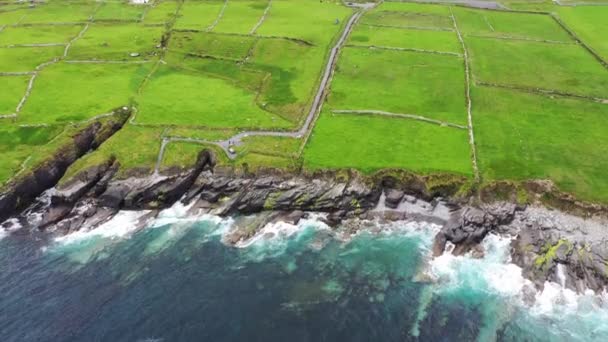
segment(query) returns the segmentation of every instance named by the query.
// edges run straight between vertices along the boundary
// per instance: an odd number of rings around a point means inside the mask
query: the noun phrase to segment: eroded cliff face
[[[607,221],[596,218],[590,220],[543,207],[540,200],[550,194],[568,205],[576,213],[584,212],[588,215],[597,215],[605,211],[603,207],[572,201],[544,183],[525,185],[531,190],[528,195],[537,205],[517,204],[514,197],[504,199],[505,188],[497,192],[502,196],[490,196],[487,188],[476,197],[466,179],[443,176],[420,176],[402,171],[386,170],[369,177],[353,171],[324,172],[313,174],[290,174],[275,171],[255,174],[238,173],[234,169],[215,167],[215,155],[209,150],[200,151],[195,166],[166,175],[162,174],[145,175],[123,179],[116,177],[120,164],[112,159],[84,171],[53,189],[72,161],[104,140],[97,132],[111,132],[121,128],[103,129],[95,122],[75,137],[77,147],[59,154],[45,167],[13,188],[22,192],[13,191],[13,199],[2,199],[3,205],[11,210],[5,217],[14,216],[5,225],[19,222],[21,226],[63,234],[83,229],[92,229],[107,221],[121,210],[148,210],[148,218],[180,201],[194,214],[208,213],[223,216],[258,215],[241,229],[235,229],[228,241],[234,243],[245,240],[270,221],[282,220],[295,223],[309,212],[325,212],[327,224],[336,225],[344,221],[371,220],[425,220],[441,225],[442,229],[435,238],[433,252],[435,256],[445,253],[483,255],[481,243],[488,234],[512,235],[512,260],[523,269],[525,276],[541,287],[545,281],[556,281],[580,292],[589,289],[601,292],[608,284],[608,249],[605,245]],[[354,224],[349,229],[355,232],[362,227]],[[28,207],[21,215],[15,215],[20,209]]]
[[[94,121],[77,132],[72,136],[70,141],[60,148],[55,154],[39,165],[35,166],[33,170],[10,182],[0,193],[0,221],[3,221],[25,209],[39,196],[48,189],[56,185],[71,164],[88,152],[95,149],[116,132],[121,129],[130,114],[128,109],[121,108],[114,111],[114,115],[108,119]]]

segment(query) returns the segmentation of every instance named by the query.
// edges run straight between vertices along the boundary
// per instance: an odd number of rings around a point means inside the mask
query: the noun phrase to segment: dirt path
[[[471,157],[472,165],[476,181],[479,182],[480,178],[478,167],[474,132],[472,116],[472,104],[470,87],[470,80],[471,76],[470,67],[470,63],[468,54],[464,40],[460,31],[455,17],[451,7],[450,8],[451,18],[452,18],[454,27],[463,50],[465,70],[465,92],[467,107],[467,113],[469,137],[469,142],[471,149]]]
[[[254,35],[258,29],[262,24],[265,20],[270,9],[272,4],[272,0],[269,0],[268,4],[259,20],[255,25],[250,32],[250,35]]]
[[[441,126],[445,126],[459,129],[468,130],[467,126],[460,125],[430,118],[414,114],[394,113],[385,111],[375,110],[332,110],[331,112],[335,114],[343,114],[366,115],[375,115],[391,117],[409,119],[430,123],[435,124]]]
[[[167,144],[171,142],[181,141],[215,145],[221,148],[230,159],[236,159],[236,154],[231,147],[241,145],[244,138],[255,136],[301,138],[308,135],[316,117],[327,94],[327,89],[335,67],[340,50],[344,45],[357,20],[361,17],[363,11],[358,11],[350,17],[336,44],[331,50],[317,91],[310,109],[304,122],[300,129],[296,131],[247,131],[239,133],[225,140],[217,141],[180,137],[164,138],[159,153],[155,173],[159,172],[160,166]]]

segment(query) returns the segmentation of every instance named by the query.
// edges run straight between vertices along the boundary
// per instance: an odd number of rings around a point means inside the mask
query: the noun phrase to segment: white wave
[[[492,234],[486,237],[482,244],[485,254],[482,258],[474,258],[470,255],[456,256],[446,253],[430,261],[430,274],[442,284],[441,290],[451,290],[464,287],[483,289],[505,296],[516,296],[522,293],[523,287],[532,283],[523,277],[521,268],[514,264],[510,263],[510,255],[509,248],[511,239]]]
[[[119,211],[113,218],[94,229],[82,229],[76,232],[55,238],[55,242],[62,244],[70,244],[97,237],[113,239],[124,237],[131,234],[138,228],[138,224],[141,218],[150,213],[149,209],[141,211]]]
[[[231,222],[231,219],[225,219],[218,216],[206,213],[202,209],[197,210],[193,209],[195,201],[188,204],[184,204],[180,201],[179,201],[169,208],[162,210],[150,225],[151,228],[155,228],[176,223],[182,223],[202,221],[212,221],[213,223],[218,225],[224,222]]]
[[[300,220],[297,225],[292,224],[281,221],[267,224],[252,237],[244,241],[238,242],[235,246],[239,248],[246,248],[255,245],[259,245],[267,243],[279,243],[301,232],[306,228],[318,230],[330,229],[327,225],[319,220],[319,215],[313,215],[309,218]]]

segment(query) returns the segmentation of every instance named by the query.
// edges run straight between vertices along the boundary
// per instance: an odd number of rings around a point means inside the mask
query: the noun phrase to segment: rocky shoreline
[[[310,212],[323,212],[330,227],[353,219],[394,221],[399,220],[427,221],[443,227],[434,240],[433,251],[435,256],[442,255],[451,244],[450,252],[456,254],[472,253],[481,257],[484,252],[480,244],[489,233],[512,236],[511,260],[523,269],[525,277],[531,280],[540,288],[547,281],[554,281],[580,293],[589,289],[598,292],[605,290],[608,283],[608,222],[604,216],[598,215],[602,207],[577,203],[574,212],[579,213],[585,207],[590,217],[584,218],[549,208],[538,203],[525,205],[502,199],[480,201],[462,191],[464,183],[459,180],[448,182],[401,172],[385,172],[370,177],[354,172],[327,172],[310,175],[299,175],[270,172],[255,174],[238,173],[231,169],[216,167],[214,154],[206,149],[200,153],[194,167],[167,175],[156,174],[120,179],[115,178],[119,165],[114,159],[82,172],[68,181],[47,190],[22,211],[4,222],[1,226],[6,230],[43,230],[66,235],[84,227],[92,229],[109,220],[121,210],[149,210],[148,219],[181,200],[192,212],[239,217],[256,213],[256,219],[245,219],[228,238],[230,243],[236,244],[250,238],[267,223],[278,220],[295,223]],[[576,204],[563,195],[558,203]],[[355,224],[347,228],[355,232],[361,227]],[[538,183],[528,188],[539,188]]]

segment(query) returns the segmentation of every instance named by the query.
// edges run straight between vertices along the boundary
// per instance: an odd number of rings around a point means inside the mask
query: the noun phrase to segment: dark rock
[[[403,198],[405,194],[404,191],[400,190],[392,189],[390,189],[385,192],[386,193],[385,204],[388,207],[393,209],[397,208]]]

